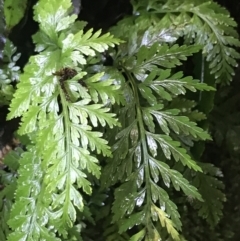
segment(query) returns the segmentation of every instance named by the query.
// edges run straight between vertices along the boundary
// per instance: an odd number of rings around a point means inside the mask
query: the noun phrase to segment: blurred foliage
[[[3,55],[3,50],[5,42],[5,21],[3,11],[4,11],[4,7],[3,0],[1,0],[0,3],[0,62],[2,61]]]
[[[0,66],[0,106],[3,105],[8,105],[10,102],[13,96],[14,91],[14,87],[18,81],[19,80],[20,68],[19,66],[16,66],[16,62],[19,60],[21,53],[15,54],[17,49],[13,45],[10,41],[10,40],[7,39],[3,50],[3,54],[2,63]]]
[[[5,0],[4,3],[4,13],[6,25],[6,31],[9,32],[11,31],[13,27],[17,25],[23,17],[24,17],[27,6],[28,0]]]

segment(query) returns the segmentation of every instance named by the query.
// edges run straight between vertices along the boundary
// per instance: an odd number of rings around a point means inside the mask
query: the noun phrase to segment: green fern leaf
[[[61,2],[61,4],[60,5],[58,0],[51,1],[51,3],[45,0],[42,0],[35,6],[34,19],[38,22],[40,23],[40,29],[49,36],[51,40],[56,40],[57,34],[60,31],[69,28],[72,23],[76,20],[77,16],[75,15],[68,16],[68,11],[71,6],[71,2],[69,1]]]
[[[146,231],[147,230],[143,229],[131,237],[129,241],[139,241],[143,240],[144,237],[146,233]]]
[[[215,75],[218,83],[222,82],[227,83],[231,80],[234,73],[234,69],[232,69],[238,65],[236,59],[240,59],[240,54],[232,47],[239,47],[240,43],[238,35],[235,29],[236,23],[229,15],[228,11],[219,6],[217,3],[210,1],[206,2],[192,1],[185,1],[180,3],[179,1],[168,1],[163,7],[164,11],[171,12],[188,15],[190,13],[194,15],[190,20],[188,16],[189,22],[185,23],[184,34],[186,37],[186,41],[191,42],[192,38],[198,44],[203,45],[203,53],[210,63],[211,73]],[[182,22],[178,22],[180,25]],[[184,18],[182,18],[183,22]]]
[[[150,163],[151,173],[156,183],[158,180],[157,173],[160,173],[166,186],[168,187],[170,186],[170,182],[171,180],[172,184],[177,191],[180,191],[180,187],[186,195],[197,199],[201,201],[203,200],[201,196],[195,187],[189,184],[189,183],[178,171],[170,169],[168,165],[155,159],[151,157],[150,158]]]
[[[212,226],[210,227],[215,227],[219,222],[223,214],[222,209],[223,211],[223,204],[226,200],[225,194],[221,192],[224,187],[223,183],[219,180],[217,178],[218,176],[222,176],[222,174],[219,169],[210,164],[201,164],[204,174],[197,174],[193,181],[194,185],[198,186],[198,189],[201,194],[204,201],[205,202],[198,202],[194,203],[194,207],[199,210],[198,213],[200,216],[207,220],[207,222]]]
[[[144,212],[140,212],[133,214],[130,218],[126,219],[123,219],[119,225],[120,225],[120,227],[119,232],[121,233],[132,227],[141,223],[142,221],[143,223],[144,217],[145,217]]]
[[[182,46],[174,45],[171,47],[167,46],[169,45],[164,45],[160,46],[157,43],[155,44],[148,48],[149,47],[142,46],[137,54],[137,60],[135,66],[133,67],[133,71],[136,76],[139,79],[141,79],[142,74],[147,71],[152,71],[156,70],[159,66],[167,68],[172,68],[174,67],[182,64],[181,61],[186,60],[187,56],[191,56],[194,53],[198,52],[201,48],[197,46]]]
[[[146,85],[162,98],[168,100],[172,100],[172,95],[174,96],[181,95],[186,93],[186,90],[189,90],[193,92],[196,92],[196,90],[206,91],[210,91],[214,90],[214,88],[203,83],[199,83],[199,81],[191,79],[193,78],[191,77],[184,77],[183,79],[183,73],[179,72],[171,76],[169,75],[171,74],[170,70],[164,70],[162,71],[161,71],[159,76],[155,76],[158,74],[153,72],[145,79],[144,84]]]
[[[162,227],[166,227],[166,228],[168,232],[172,237],[174,240],[179,241],[180,241],[179,233],[177,231],[174,227],[174,225],[171,220],[167,217],[166,213],[156,206],[154,205],[153,204],[151,208],[152,216],[156,216],[158,217]]]
[[[180,219],[180,215],[177,209],[177,206],[170,200],[168,195],[166,191],[158,186],[153,182],[151,182],[151,186],[152,198],[155,203],[159,200],[161,208],[164,210],[166,210],[166,212],[171,214],[170,217],[174,224],[177,230],[181,230],[181,228],[182,224]],[[152,176],[154,176],[154,171],[156,174],[156,170],[153,165],[150,164],[151,172]],[[164,175],[162,171],[162,176],[164,180]],[[155,182],[155,177],[154,180]],[[169,186],[169,181],[168,184]]]
[[[172,138],[168,136],[164,135],[154,134],[148,132],[147,134],[148,142],[158,142],[164,154],[167,159],[171,159],[171,155],[177,161],[181,161],[183,165],[186,165],[196,171],[201,171],[201,168],[197,165],[195,161],[194,162],[188,154],[187,154],[186,150],[180,147],[180,143],[176,141],[172,140]]]
[[[0,170],[0,182],[2,187],[5,187],[0,192],[0,239],[3,240],[7,240],[7,236],[12,232],[7,224],[7,223],[9,219],[11,210],[14,202],[14,193],[16,192],[17,182],[17,178],[15,174],[19,166],[19,162],[20,156],[23,152],[24,151],[20,148],[15,148],[17,149],[13,151],[13,150],[8,153],[4,158],[4,163],[8,168],[11,172],[5,172],[4,170]]]
[[[111,156],[112,152],[104,139],[101,132],[93,131],[93,127],[103,126],[107,124],[111,127],[119,125],[114,114],[107,113],[111,108],[106,108],[106,104],[118,102],[119,98],[118,86],[111,80],[105,78],[104,73],[100,73],[90,76],[83,70],[84,66],[88,61],[87,56],[93,56],[121,42],[108,33],[100,37],[101,32],[92,33],[92,29],[85,33],[80,29],[75,34],[71,33],[71,26],[76,19],[76,15],[68,16],[72,1],[56,1],[50,2],[42,0],[34,7],[35,18],[40,24],[40,32],[33,37],[40,54],[31,57],[22,74],[13,100],[10,106],[11,112],[8,117],[10,119],[18,116],[22,116],[19,134],[30,134],[34,136],[33,141],[40,156],[45,172],[42,178],[47,187],[43,190],[49,198],[49,202],[53,209],[52,219],[56,229],[64,235],[66,227],[71,227],[76,218],[76,209],[83,210],[83,198],[78,189],[82,189],[87,195],[92,193],[91,183],[87,180],[89,172],[99,179],[100,173],[100,168],[98,164],[98,159],[93,156],[100,153],[104,156]],[[14,227],[17,233],[16,223]],[[51,177],[55,177],[54,182]]]
[[[113,104],[116,102],[119,104],[120,102],[120,96],[118,92],[115,91],[118,90],[120,86],[116,85],[114,85],[114,80],[110,79],[106,79],[106,78],[104,75],[104,73],[99,73],[93,76],[92,76],[85,81],[87,85],[89,88],[89,94],[91,95],[92,99],[95,103],[99,102],[100,97],[102,101],[105,104],[109,104],[109,102]]]
[[[176,116],[181,112],[177,109],[169,109],[165,111],[160,111],[153,107],[149,107],[151,108],[146,108],[145,107],[144,112],[149,112],[147,113],[153,115],[159,124],[164,133],[168,135],[170,133],[169,126],[176,134],[180,134],[181,132],[186,135],[190,135],[196,138],[203,139],[201,140],[211,139],[210,135],[207,133],[202,129],[196,126],[196,123],[189,121],[188,117],[182,116]]]
[[[55,240],[59,240],[55,235],[46,228],[44,226],[49,218],[49,214],[48,205],[43,201],[48,199],[49,197],[43,195],[41,185],[42,187],[42,179],[43,173],[41,169],[41,161],[36,152],[32,147],[28,152],[24,153],[20,161],[19,177],[17,183],[18,184],[15,196],[16,196],[16,200],[11,211],[10,219],[8,222],[9,225],[14,231],[9,235],[7,240],[11,241],[20,240],[34,240],[38,239]],[[33,220],[30,223],[29,220]]]
[[[141,17],[144,16],[151,19],[152,11],[160,16],[164,15],[161,19],[155,16],[155,21],[152,21],[153,26],[157,28],[159,23],[170,29],[172,26],[176,26],[175,35],[177,37],[184,36],[186,44],[191,44],[194,42],[203,46],[203,54],[210,63],[211,73],[215,75],[217,83],[229,83],[234,75],[234,69],[237,65],[237,61],[240,57],[240,54],[234,49],[240,46],[239,36],[235,29],[237,24],[230,16],[228,11],[216,3],[211,1],[186,0],[182,1],[169,0],[164,3],[157,1],[139,1],[138,3],[134,2],[134,11],[139,17],[139,21],[135,20],[136,22],[141,22]],[[138,29],[142,26],[138,23]],[[146,14],[146,10],[150,15]],[[156,30],[157,33],[160,30]]]
[[[133,100],[126,95],[126,102],[130,104],[119,110],[119,117],[122,127],[115,136],[115,143],[112,148],[113,152],[113,160],[109,161],[104,171],[102,180],[104,188],[114,184],[119,180],[124,182],[116,189],[115,198],[112,209],[113,213],[113,222],[119,223],[121,232],[125,232],[134,226],[142,226],[146,231],[139,236],[140,239],[150,240],[163,238],[158,230],[154,228],[154,223],[158,221],[162,227],[165,227],[174,240],[181,240],[177,230],[181,230],[181,225],[180,216],[175,205],[170,199],[166,191],[158,186],[161,180],[168,187],[173,186],[177,191],[182,190],[188,197],[202,201],[202,198],[197,189],[193,186],[184,178],[180,172],[169,168],[167,164],[159,161],[154,157],[160,157],[177,161],[181,161],[181,163],[196,171],[202,171],[200,167],[190,156],[181,144],[170,137],[170,133],[177,139],[174,135],[174,133],[185,136],[190,139],[211,139],[210,136],[185,116],[178,116],[181,110],[164,108],[168,106],[164,100],[171,100],[178,95],[185,95],[188,90],[195,92],[197,90],[213,90],[213,88],[194,80],[190,77],[184,77],[180,71],[172,75],[170,69],[161,69],[161,67],[173,68],[180,64],[188,56],[195,52],[199,51],[200,47],[186,47],[178,48],[175,46],[170,47],[166,45],[152,44],[145,46],[140,46],[136,45],[129,58],[125,58],[124,54],[120,57],[119,66],[126,74],[126,82],[129,83],[130,89],[128,92],[134,96]],[[166,212],[162,210],[153,213],[149,217],[149,211],[157,202]],[[137,218],[140,213],[145,216],[147,220],[135,220],[135,215]],[[161,131],[156,125],[156,119],[164,134]],[[109,181],[109,172],[113,178]],[[190,107],[194,107],[192,101]]]

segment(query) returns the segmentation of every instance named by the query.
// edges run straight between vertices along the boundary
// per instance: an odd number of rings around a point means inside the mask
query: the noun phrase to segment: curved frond
[[[35,7],[35,19],[40,23],[40,31],[34,37],[34,41],[37,45],[37,49],[40,53],[31,57],[22,74],[15,94],[10,106],[9,119],[21,116],[21,126],[19,130],[19,134],[30,134],[35,136],[33,141],[40,156],[45,172],[41,174],[41,181],[46,187],[41,192],[41,196],[48,195],[48,201],[52,208],[53,225],[63,234],[65,229],[72,226],[76,218],[76,209],[82,211],[84,206],[83,197],[79,189],[88,194],[92,192],[91,184],[88,179],[89,172],[99,179],[100,169],[96,155],[111,156],[111,151],[106,140],[102,138],[103,134],[92,129],[100,125],[112,127],[119,124],[116,119],[114,114],[109,113],[109,109],[105,105],[119,99],[118,86],[114,84],[114,80],[102,78],[105,73],[91,74],[84,71],[88,56],[93,56],[121,42],[109,34],[101,35],[100,31],[93,33],[91,29],[85,33],[81,28],[76,34],[68,32],[77,15],[68,16],[71,1],[48,1],[42,0]],[[10,238],[14,235],[20,235],[17,230],[21,230],[12,219],[11,224],[16,231]],[[28,215],[36,215],[34,205],[32,209],[27,210],[32,214],[24,213],[23,218],[27,219]],[[44,228],[48,222],[48,218],[41,225],[41,232],[45,233]],[[26,198],[26,205],[30,205],[29,200]]]

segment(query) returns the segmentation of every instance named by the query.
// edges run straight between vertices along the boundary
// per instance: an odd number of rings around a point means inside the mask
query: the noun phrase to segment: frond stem
[[[135,97],[134,98],[136,101],[137,119],[138,125],[139,123],[140,136],[140,140],[142,145],[143,153],[143,160],[145,176],[145,182],[147,191],[146,200],[147,204],[146,212],[147,216],[146,221],[146,226],[149,226],[149,222],[151,222],[151,202],[152,204],[151,195],[151,188],[149,180],[150,180],[150,171],[148,159],[148,152],[146,140],[145,131],[141,109],[140,98],[139,99],[138,88],[136,82],[132,75],[128,72],[128,70],[124,68],[124,70],[129,80],[129,82],[131,86]]]
[[[70,127],[69,118],[68,107],[66,99],[65,94],[59,84],[58,88],[59,90],[62,107],[64,123],[64,130],[66,138],[65,141],[66,160],[67,164],[66,166],[67,168],[67,174],[68,172],[66,183],[66,193],[70,193],[71,179],[70,175],[71,163],[71,157],[70,142],[71,144]],[[66,194],[66,198],[64,206],[69,205],[67,204],[71,201],[69,199],[70,195],[71,194],[67,195]]]

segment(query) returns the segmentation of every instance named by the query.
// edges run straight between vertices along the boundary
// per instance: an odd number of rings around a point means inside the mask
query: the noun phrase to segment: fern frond
[[[20,160],[19,177],[17,183],[17,189],[15,195],[15,202],[12,208],[10,218],[8,222],[9,225],[14,231],[9,235],[7,240],[11,241],[20,240],[32,240],[37,239],[56,240],[60,240],[55,237],[54,233],[50,232],[45,226],[48,221],[50,217],[49,212],[48,205],[46,201],[49,200],[49,196],[43,195],[44,185],[42,182],[43,180],[43,172],[41,166],[41,160],[35,150],[32,146],[29,151],[23,154]]]
[[[89,89],[89,95],[90,93],[92,99],[95,103],[99,102],[100,98],[103,103],[103,104],[107,104],[111,103],[114,104],[115,102],[119,104],[120,102],[120,95],[116,95],[115,93],[119,88],[119,86],[114,84],[114,79],[106,79],[106,76],[104,76],[104,73],[98,73],[88,78],[85,82],[87,85]]]
[[[181,230],[181,223],[177,209],[175,205],[169,198],[166,192],[159,185],[160,180],[159,175],[161,174],[163,181],[168,188],[172,184],[176,191],[182,189],[187,196],[198,199],[202,201],[202,199],[196,188],[188,183],[188,182],[178,171],[170,169],[169,166],[153,157],[159,156],[159,152],[163,153],[168,160],[173,157],[176,161],[180,160],[185,165],[197,171],[201,171],[201,168],[193,161],[184,148],[180,147],[180,143],[173,140],[169,135],[170,131],[168,125],[164,135],[155,134],[155,124],[153,121],[156,115],[161,115],[161,110],[164,104],[159,104],[155,95],[152,92],[153,100],[151,106],[143,107],[137,100],[119,112],[125,116],[132,111],[131,120],[122,122],[123,128],[116,137],[117,140],[113,147],[114,164],[110,162],[106,167],[103,176],[107,176],[110,172],[114,178],[112,180],[108,180],[103,177],[103,182],[114,183],[118,180],[127,180],[115,191],[115,199],[112,210],[114,214],[113,219],[114,222],[119,222],[121,232],[125,232],[126,230],[134,225],[143,225],[148,230],[147,233],[155,234],[155,237],[160,237],[158,232],[151,227],[156,220],[155,215],[152,214],[146,222],[139,217],[147,217],[152,203],[159,203],[160,207],[165,207],[167,214],[172,218],[165,220],[162,212],[159,217],[162,227],[166,227],[169,232],[176,240],[180,240],[176,229]],[[174,114],[174,110],[169,110],[169,114],[173,114],[173,122],[168,124],[173,130],[179,133],[181,131],[186,135],[190,135],[204,139],[210,136],[205,133],[186,117],[177,117],[178,111]],[[142,95],[144,97],[149,95],[140,90],[145,82],[142,83],[135,79],[129,77],[136,99]],[[149,85],[154,81],[150,78],[146,81]],[[163,125],[159,119],[159,125],[164,129]],[[135,105],[136,113],[131,107]],[[153,236],[145,236],[145,240]],[[134,212],[136,207],[140,211]],[[123,202],[123,195],[126,201]],[[161,147],[161,152],[157,146]],[[147,131],[148,127],[151,132]],[[137,91],[138,87],[140,91]]]
[[[169,109],[165,111],[163,109],[161,112],[161,107],[151,107],[147,108],[143,109],[144,120],[148,118],[144,116],[148,116],[151,115],[155,118],[163,132],[168,135],[169,135],[170,131],[169,127],[177,134],[181,133],[187,136],[190,135],[196,138],[203,139],[201,140],[211,139],[210,135],[202,130],[201,128],[197,127],[195,122],[191,122],[186,116],[177,116],[180,112],[180,110],[176,109]]]
[[[172,184],[177,191],[180,191],[180,187],[186,195],[190,197],[195,198],[201,201],[203,201],[201,195],[200,195],[195,187],[189,184],[189,182],[177,171],[170,169],[168,165],[155,159],[151,157],[149,157],[150,167],[151,174],[155,183],[159,182],[159,176],[158,178],[157,173],[161,174],[163,180],[165,185],[170,188],[170,184],[172,181]],[[161,200],[161,196],[159,194],[159,200]]]
[[[171,76],[170,70],[164,70],[160,72],[159,76],[156,76],[157,73],[152,73],[145,79],[143,84],[147,86],[148,86],[162,98],[168,100],[173,100],[171,96],[175,96],[183,94],[185,94],[187,89],[193,92],[196,92],[196,90],[206,91],[210,91],[214,90],[214,88],[205,84],[206,83],[201,83],[197,80],[193,80],[193,78],[189,76],[187,77],[183,77],[183,73],[182,72],[178,72]]]
[[[132,237],[147,240],[161,239],[161,233],[155,226],[155,222],[159,222],[160,226],[167,229],[173,240],[181,240],[179,233],[181,226],[180,216],[175,205],[170,199],[167,193],[161,186],[162,181],[168,189],[171,185],[178,191],[182,190],[184,194],[199,201],[203,200],[196,187],[192,186],[183,176],[180,172],[169,167],[163,160],[178,161],[196,171],[202,171],[199,165],[194,161],[181,143],[173,139],[175,134],[194,140],[201,140],[211,139],[209,135],[185,116],[180,115],[181,111],[177,109],[169,109],[166,101],[172,100],[179,95],[185,95],[187,91],[210,90],[214,89],[189,77],[183,77],[183,73],[179,72],[172,74],[171,68],[175,67],[192,54],[200,50],[198,46],[184,46],[180,48],[176,45],[170,46],[157,43],[146,45],[135,41],[134,50],[127,58],[124,51],[117,61],[121,70],[126,74],[126,83],[125,89],[134,96],[133,100],[126,100],[127,105],[118,111],[122,127],[116,135],[114,144],[112,148],[113,154],[113,160],[109,161],[104,170],[102,180],[104,188],[114,184],[118,181],[124,182],[115,191],[115,200],[112,207],[114,223],[118,222],[120,232],[125,232],[134,225],[138,226],[139,233]],[[109,179],[109,172],[113,178]],[[190,108],[194,107],[192,102]],[[160,128],[156,127],[157,122]]]
[[[139,49],[139,50],[136,57],[137,59],[136,64],[134,64],[133,73],[134,71],[135,75],[140,75],[143,69],[146,73],[146,71],[150,71],[150,72],[155,70],[159,67],[172,68],[182,64],[181,61],[187,60],[187,56],[191,56],[194,53],[198,52],[201,48],[198,46],[184,46],[174,45],[171,47],[165,44],[166,45],[160,45],[156,43],[149,47],[143,46]]]
[[[237,61],[240,57],[240,54],[234,49],[240,46],[239,36],[235,28],[237,25],[235,21],[230,17],[228,11],[213,1],[204,1],[200,2],[197,0],[191,0],[179,1],[169,0],[164,4],[162,4],[157,1],[150,1],[147,3],[140,1],[135,7],[135,11],[145,14],[146,9],[151,13],[165,14],[165,17],[161,20],[168,26],[174,25],[179,26],[184,26],[182,29],[182,34],[185,39],[187,44],[194,42],[203,46],[203,54],[210,63],[211,73],[215,76],[217,83],[229,83],[234,75],[234,69],[237,65]]]
[[[14,175],[7,175],[0,170],[1,179],[4,175],[5,174],[12,182],[7,185],[6,184],[8,183],[3,183],[2,180],[1,181],[1,185],[4,185],[4,189],[0,191],[0,236],[1,240],[6,240],[8,235],[12,232],[7,224],[7,223],[9,219],[12,206],[14,202],[14,195],[13,195],[16,189],[16,179],[12,176]]]
[[[9,168],[10,172],[5,172],[4,170],[0,170],[0,181],[1,187],[0,196],[0,239],[3,240],[7,240],[7,236],[12,232],[7,224],[7,223],[9,219],[11,211],[14,201],[14,194],[16,190],[17,184],[17,177],[16,172],[19,166],[19,162],[20,156],[23,152],[24,151],[20,148],[16,148],[16,149],[9,152],[4,158],[4,164]]]
[[[198,213],[201,217],[207,220],[207,222],[212,226],[210,227],[215,227],[219,222],[223,214],[222,212],[223,208],[223,204],[226,200],[225,194],[221,191],[225,188],[224,187],[223,183],[219,180],[216,178],[222,176],[222,174],[220,170],[212,165],[213,164],[206,164],[202,163],[201,165],[203,170],[203,173],[197,173],[196,177],[194,178],[193,183],[198,187],[199,191],[201,194],[204,201],[205,202],[198,203],[200,202],[194,202],[194,207],[199,210]]]
[[[158,135],[150,133],[147,133],[147,136],[148,142],[152,144],[153,141],[154,143],[158,142],[164,154],[167,159],[171,159],[171,155],[177,161],[179,161],[180,160],[185,167],[186,164],[189,168],[193,168],[196,171],[201,171],[201,169],[191,158],[187,153],[186,150],[180,147],[180,143],[171,139],[171,137],[164,135]],[[153,146],[157,146],[156,144]]]
[[[152,212],[152,216],[157,216],[160,222],[162,227],[166,227],[166,228],[168,232],[172,237],[174,240],[179,241],[180,241],[179,233],[177,231],[174,227],[174,225],[170,219],[169,219],[164,211],[157,207],[158,206],[153,205],[151,210]]]
[[[42,177],[43,183],[47,185],[44,191],[49,197],[49,202],[52,207],[52,223],[63,236],[66,229],[72,225],[76,219],[76,208],[82,211],[84,206],[83,197],[79,189],[88,194],[92,193],[91,184],[88,180],[88,174],[90,173],[99,178],[101,169],[98,165],[98,160],[93,153],[102,154],[106,156],[111,156],[110,148],[102,137],[102,132],[93,131],[93,127],[108,125],[112,127],[118,124],[114,114],[106,113],[111,109],[104,107],[108,102],[113,103],[119,99],[118,86],[114,84],[114,80],[106,79],[103,72],[90,76],[83,69],[88,60],[87,57],[103,51],[121,42],[108,33],[100,37],[100,31],[93,34],[91,29],[85,33],[81,30],[74,34],[68,32],[77,16],[73,15],[68,16],[71,1],[51,1],[41,0],[35,7],[35,18],[40,24],[40,32],[34,36],[35,43],[39,43],[37,50],[42,51],[38,55],[31,57],[20,78],[20,83],[10,106],[11,111],[8,118],[22,116],[19,134],[35,134],[34,143],[38,152],[41,153],[42,164],[46,170]],[[13,229],[18,230],[16,223]],[[54,182],[51,177],[55,177]],[[48,220],[43,226],[47,224]]]

